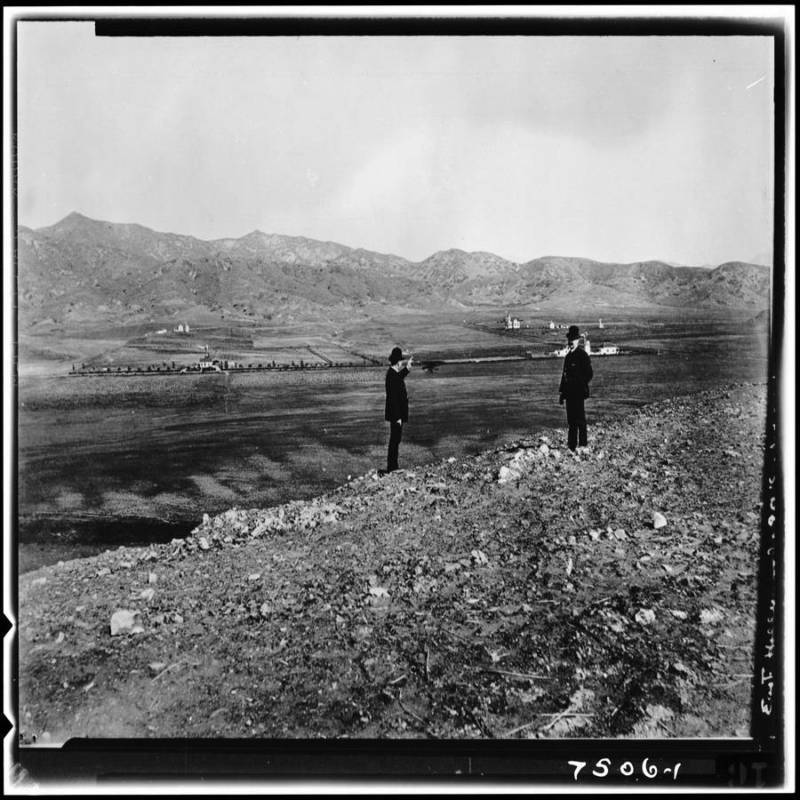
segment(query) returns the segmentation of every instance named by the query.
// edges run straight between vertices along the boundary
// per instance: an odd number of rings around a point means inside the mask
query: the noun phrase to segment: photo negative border
[[[579,7],[530,8],[504,7],[505,16],[490,17],[464,6],[457,16],[437,15],[410,6],[390,13],[330,9],[330,16],[304,16],[299,6],[283,14],[259,7],[233,7],[241,16],[217,17],[195,6],[183,15],[151,9],[131,16],[103,10],[30,13],[30,7],[5,20],[7,83],[12,98],[4,132],[4,154],[16,188],[17,56],[16,22],[25,21],[92,21],[98,36],[770,36],[774,41],[775,89],[775,138],[774,243],[762,531],[758,577],[757,625],[750,739],[603,740],[243,740],[70,740],[61,748],[19,747],[15,731],[6,732],[18,715],[16,630],[6,635],[18,614],[16,558],[5,567],[12,586],[10,605],[4,596],[4,652],[12,674],[4,667],[5,788],[31,794],[39,788],[111,788],[111,784],[140,785],[169,793],[181,786],[274,787],[311,786],[318,791],[348,783],[353,789],[402,786],[433,789],[448,784],[485,791],[489,785],[553,787],[554,791],[657,788],[664,791],[694,788],[782,787],[787,779],[786,702],[791,702],[784,672],[785,657],[793,652],[793,618],[787,618],[786,522],[786,489],[794,476],[786,473],[787,431],[793,430],[793,386],[786,386],[784,339],[791,325],[793,274],[787,273],[786,243],[792,243],[793,220],[787,220],[786,205],[793,209],[793,186],[788,186],[786,137],[794,123],[789,77],[793,72],[793,29],[785,16],[749,18],[717,6],[723,16],[666,16],[667,7],[655,7],[655,16],[601,16],[603,6],[583,13]],[[16,553],[16,405],[11,408],[11,497],[4,497],[5,536]],[[6,242],[13,241],[18,220],[16,191],[4,198]],[[9,327],[4,328],[4,381],[11,369],[14,378],[12,400],[16,404],[16,323],[9,364]],[[17,273],[16,246],[13,250],[14,279]],[[3,294],[10,292],[7,274]],[[16,300],[16,281],[10,290]]]

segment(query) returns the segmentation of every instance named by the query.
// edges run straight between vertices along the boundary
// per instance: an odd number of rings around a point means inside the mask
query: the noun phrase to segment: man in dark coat
[[[408,398],[405,383],[405,378],[409,373],[414,356],[410,356],[404,361],[402,351],[398,346],[392,350],[389,360],[391,365],[387,371],[385,380],[386,394],[385,418],[390,424],[390,435],[388,453],[387,471],[391,472],[398,469],[398,458],[399,446],[402,436],[403,423],[408,422]]]
[[[583,447],[587,446],[587,426],[583,401],[589,396],[589,383],[593,376],[590,356],[585,352],[578,326],[570,326],[567,336],[569,349],[565,357],[559,391],[559,401],[562,405],[565,401],[568,426],[568,448],[574,452],[577,446]]]

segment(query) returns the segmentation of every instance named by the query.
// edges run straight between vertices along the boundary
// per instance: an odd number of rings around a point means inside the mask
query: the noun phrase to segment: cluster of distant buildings
[[[172,332],[178,334],[186,335],[191,333],[190,327],[188,323],[178,323],[178,325],[173,328]],[[155,331],[155,335],[165,335],[169,332],[166,328]]]
[[[593,351],[591,345],[591,341],[585,333],[580,339],[582,347],[588,355],[617,355],[621,352],[619,347],[615,345],[604,344],[597,349]],[[552,352],[553,356],[566,356],[570,346],[566,345],[565,346]],[[549,325],[549,329],[562,328],[566,328],[567,324],[562,324],[556,325],[552,320]],[[598,329],[604,329],[604,325],[602,319],[598,319]]]
[[[560,323],[556,324],[555,322],[551,320],[548,327],[552,330],[555,329],[564,329],[568,328],[568,324],[564,323]],[[598,329],[603,329],[604,325],[602,319],[599,319],[598,324]]]
[[[590,355],[617,355],[621,352],[619,347],[615,345],[604,344],[595,350],[592,350],[591,342],[588,336],[585,335],[581,337],[581,344],[585,351]],[[518,318],[512,316],[509,311],[504,320],[504,328],[508,331],[520,330],[523,326],[523,322]],[[557,330],[567,329],[570,323],[557,322],[551,319],[545,329]],[[568,344],[563,347],[550,352],[551,356],[564,356],[568,351]],[[605,326],[602,319],[598,319],[597,329],[603,330]],[[523,327],[530,327],[527,324]]]
[[[516,317],[512,317],[508,312],[503,323],[506,330],[517,330],[522,329],[523,325],[520,319]],[[551,319],[547,327],[551,330],[568,328],[568,323],[557,323]],[[598,324],[598,329],[604,329],[604,325],[602,319],[599,319]]]
[[[605,344],[593,351],[591,347],[590,339],[586,335],[582,335],[581,340],[583,348],[588,355],[618,355],[621,349],[615,345],[609,345]],[[562,348],[552,351],[552,355],[562,357],[566,355],[569,350],[569,346],[567,345]]]

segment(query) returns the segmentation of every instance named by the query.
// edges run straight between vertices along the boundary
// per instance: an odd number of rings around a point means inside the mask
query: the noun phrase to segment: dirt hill
[[[373,471],[320,498],[267,509],[233,510],[202,522],[188,539],[154,547],[124,548],[24,574],[19,585],[19,725],[24,742],[58,742],[72,736],[367,737],[517,738],[580,737],[724,737],[748,735],[766,386],[740,385],[644,406],[619,421],[589,427],[591,448],[574,456],[563,448],[564,430],[548,431],[491,452],[380,477]]]

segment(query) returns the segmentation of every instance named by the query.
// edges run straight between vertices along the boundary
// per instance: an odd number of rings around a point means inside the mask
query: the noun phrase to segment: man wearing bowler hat
[[[390,424],[390,435],[388,451],[387,473],[398,469],[398,454],[402,433],[403,424],[408,421],[408,400],[405,382],[405,378],[409,373],[412,364],[413,356],[404,359],[401,348],[394,347],[389,358],[390,366],[386,374],[385,384],[386,390],[385,418]]]
[[[585,351],[582,338],[577,325],[569,326],[567,337],[568,341],[568,351],[565,357],[559,391],[559,402],[566,405],[568,428],[568,446],[571,451],[575,451],[577,447],[587,447],[587,426],[584,405],[585,399],[589,397],[589,383],[594,376],[589,355]]]

